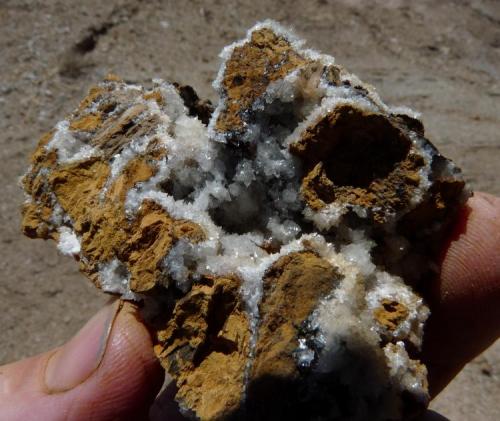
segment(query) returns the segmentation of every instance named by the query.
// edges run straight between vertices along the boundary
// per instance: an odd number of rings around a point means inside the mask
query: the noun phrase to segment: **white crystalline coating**
[[[412,291],[410,287],[403,283],[400,278],[390,276],[388,273],[377,271],[374,286],[366,295],[367,308],[373,311],[381,306],[382,300],[393,300],[401,304],[408,310],[408,314],[405,319],[397,327],[391,334],[393,338],[400,340],[407,340],[420,349],[423,333],[424,324],[429,315],[429,310],[424,304],[422,298],[418,296]],[[382,330],[379,326],[377,330]]]
[[[66,219],[69,219],[62,208],[55,197],[55,195],[52,195],[52,200],[54,204],[50,220],[53,226],[59,227],[64,223]],[[69,220],[67,221],[70,222]]]
[[[108,262],[100,265],[99,272],[100,285],[102,290],[111,293],[121,294],[123,299],[135,300],[139,298],[136,294],[131,291],[129,286],[130,274],[124,264],[115,258]]]
[[[79,254],[81,250],[80,242],[76,234],[72,229],[68,227],[63,226],[58,229],[59,234],[58,249],[62,254],[73,256]]]
[[[369,240],[361,240],[363,241],[355,242],[342,246],[340,250],[341,253],[347,261],[358,267],[360,272],[363,276],[367,276],[374,272],[376,267],[372,260],[370,252],[372,247],[376,244]]]
[[[304,338],[299,338],[299,344],[294,354],[298,364],[301,367],[309,367],[315,358],[315,352],[308,347]]]
[[[403,341],[399,341],[394,344],[388,344],[383,348],[390,371],[390,375],[394,384],[402,390],[406,390],[410,392],[424,403],[428,399],[425,391],[427,387],[427,372],[426,367],[409,358]]]
[[[47,144],[46,149],[49,151],[56,149],[59,162],[64,163],[71,163],[86,159],[99,154],[99,150],[76,138],[73,135],[69,129],[69,123],[67,120],[63,120],[56,125],[56,129],[51,141]]]
[[[192,256],[194,258],[196,257],[195,253],[192,253],[194,245],[185,240],[181,239],[174,245],[164,260],[163,264],[166,270],[174,281],[177,288],[184,292],[188,291],[191,285],[189,278],[190,273],[189,272],[187,259]],[[168,284],[164,286],[168,287]]]
[[[173,85],[161,79],[157,78],[152,80],[154,84],[153,89],[158,89],[162,96],[165,100],[163,107],[165,111],[165,116],[174,121],[179,117],[185,115],[186,109],[182,100],[177,91]],[[156,101],[150,100],[152,102]]]
[[[398,106],[396,107],[390,107],[389,110],[391,114],[396,115],[405,115],[417,120],[421,120],[421,113],[410,108],[405,106]]]
[[[315,340],[322,350],[317,355],[301,338],[294,354],[299,366],[308,366],[317,358],[314,371],[318,373],[330,373],[338,378],[348,388],[353,387],[360,396],[374,396],[384,394],[381,367],[390,366],[389,377],[399,390],[407,390],[418,396],[423,403],[428,399],[425,368],[409,358],[402,340],[407,340],[415,345],[417,349],[421,346],[422,330],[423,324],[429,315],[429,311],[420,298],[400,278],[378,270],[368,257],[373,243],[363,238],[360,232],[353,234],[353,243],[343,247],[340,253],[336,252],[334,246],[324,240],[322,236],[311,237],[308,242],[310,247],[340,271],[342,277],[338,286],[333,290],[331,295],[322,300],[310,318],[309,325],[315,332]],[[394,332],[387,332],[397,343],[397,347],[393,348],[386,346],[382,353],[379,348],[381,327],[374,319],[374,310],[379,307],[381,299],[393,298],[407,307],[409,313],[407,317]],[[362,354],[363,358],[350,357]],[[358,368],[354,369],[353,364],[360,364]]]
[[[301,232],[301,228],[298,224],[291,220],[280,221],[275,216],[274,218],[270,218],[266,228],[271,232],[273,238],[284,244],[288,243],[294,239]]]
[[[323,208],[318,211],[313,211],[310,207],[306,206],[304,209],[303,214],[306,219],[314,223],[317,229],[321,231],[327,231],[334,227],[338,225],[340,221],[342,216],[346,213],[348,209],[345,205],[341,205],[334,203],[332,203],[327,205]]]

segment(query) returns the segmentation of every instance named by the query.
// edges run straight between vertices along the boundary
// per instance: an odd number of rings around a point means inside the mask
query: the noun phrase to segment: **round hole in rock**
[[[328,151],[328,156],[325,160],[325,170],[329,179],[337,186],[349,186],[363,188],[368,188],[373,181],[386,178],[407,155],[410,150],[411,142],[400,130],[392,125],[385,117],[375,114],[365,115],[357,111],[350,111],[340,115],[334,127],[330,128],[330,147]]]

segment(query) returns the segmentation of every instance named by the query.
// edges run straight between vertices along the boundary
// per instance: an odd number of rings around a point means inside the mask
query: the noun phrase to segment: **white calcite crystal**
[[[155,352],[178,386],[176,398],[186,415],[205,420],[228,419],[265,419],[398,420],[416,414],[429,403],[425,365],[418,359],[429,310],[420,294],[424,284],[431,281],[432,260],[457,208],[469,197],[459,170],[425,138],[422,123],[411,109],[387,107],[372,88],[334,62],[333,58],[305,48],[303,42],[274,22],[266,21],[249,30],[246,38],[222,50],[223,62],[214,85],[220,99],[216,108],[198,98],[192,88],[155,80],[150,88],[127,84],[113,75],[94,88],[75,111],[41,139],[23,183],[27,196],[24,208],[23,230],[28,236],[55,239],[61,252],[76,257],[82,271],[102,290],[142,304],[146,321],[155,333]]]

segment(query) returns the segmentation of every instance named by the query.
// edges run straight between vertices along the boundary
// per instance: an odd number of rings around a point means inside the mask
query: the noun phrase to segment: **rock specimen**
[[[198,98],[192,88],[156,80],[149,89],[125,83],[113,75],[92,89],[77,109],[41,139],[23,183],[27,196],[23,212],[23,231],[30,237],[55,239],[61,252],[75,257],[82,271],[102,290],[140,303],[155,340],[155,352],[178,386],[176,398],[186,415],[204,420],[233,419],[259,419],[398,420],[419,412],[428,402],[426,368],[419,360],[424,324],[430,313],[420,294],[431,278],[432,257],[456,210],[470,195],[457,168],[425,138],[422,123],[411,110],[387,107],[371,87],[335,63],[333,58],[304,48],[302,41],[269,20],[252,28],[245,39],[222,50],[223,63],[214,84],[220,98],[216,108]]]

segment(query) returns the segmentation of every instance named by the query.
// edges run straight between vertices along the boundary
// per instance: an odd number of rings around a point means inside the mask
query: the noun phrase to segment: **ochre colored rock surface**
[[[39,203],[26,203],[23,213],[23,228],[27,236],[58,239],[60,235],[54,226],[54,203],[58,204],[71,223],[74,231],[80,238],[80,269],[99,286],[100,282],[98,274],[100,266],[118,257],[130,273],[130,289],[135,292],[144,292],[152,289],[161,277],[161,261],[178,238],[188,237],[194,241],[203,240],[204,231],[191,221],[173,219],[160,206],[150,201],[145,201],[135,218],[128,218],[125,212],[126,193],[137,183],[149,180],[156,172],[155,163],[166,155],[166,150],[152,142],[144,153],[129,160],[120,173],[109,185],[104,196],[103,190],[110,177],[111,166],[108,160],[134,137],[142,136],[154,130],[154,124],[158,125],[155,117],[135,122],[135,118],[146,109],[145,105],[126,102],[137,100],[129,93],[115,95],[114,86],[123,82],[107,81],[104,87],[92,88],[75,113],[69,120],[69,132],[83,137],[90,134],[91,144],[99,147],[100,154],[67,163],[58,162],[56,150],[48,152],[45,148],[53,138],[54,131],[43,136],[32,159],[33,165],[31,173],[26,175],[23,180],[24,189]],[[158,101],[161,97],[158,91],[153,91],[149,96]],[[122,112],[112,115],[111,111],[123,106]],[[98,100],[97,114],[89,110],[95,107]]]
[[[243,304],[239,298],[239,283],[237,279],[225,278],[204,278],[176,303],[172,316],[164,330],[160,330],[157,335],[159,344],[156,348],[159,357],[165,367],[174,377],[179,390],[177,395],[183,405],[196,413],[201,419],[216,419],[238,409],[244,389],[244,383],[249,352],[250,329]]]
[[[263,28],[252,32],[250,40],[235,48],[225,64],[224,74],[222,84],[226,98],[226,106],[220,113],[216,122],[216,130],[223,133],[239,132],[246,123],[244,113],[250,111],[251,106],[256,99],[264,93],[269,84],[286,76],[289,72],[302,66],[306,63],[306,59],[297,52],[286,38],[278,35],[268,28]]]
[[[258,381],[260,377],[269,376],[275,376],[285,378],[292,378],[299,375],[298,368],[293,356],[300,327],[311,314],[316,307],[319,300],[333,290],[339,275],[329,262],[310,252],[290,253],[279,259],[268,271],[264,279],[264,296],[260,308],[260,323],[250,381]]]

